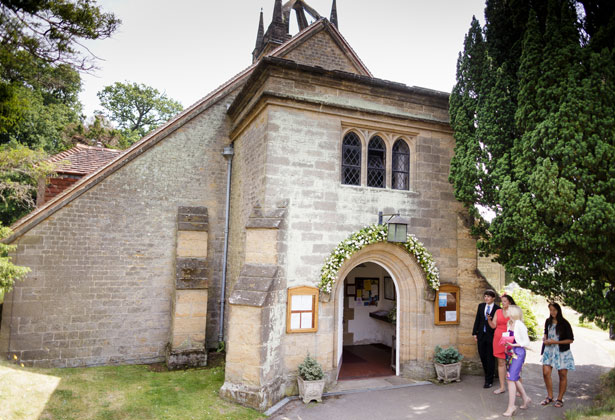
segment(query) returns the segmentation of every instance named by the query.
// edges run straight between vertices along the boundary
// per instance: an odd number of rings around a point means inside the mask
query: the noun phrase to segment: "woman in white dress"
[[[514,341],[505,344],[511,353],[511,359],[507,374],[508,394],[509,394],[507,410],[502,415],[508,417],[513,415],[517,408],[515,401],[517,391],[522,398],[523,404],[519,407],[522,409],[527,409],[531,401],[525,390],[521,381],[521,370],[525,360],[526,354],[526,348],[530,343],[527,328],[523,322],[523,313],[520,307],[515,305],[510,305],[508,309],[508,330]]]

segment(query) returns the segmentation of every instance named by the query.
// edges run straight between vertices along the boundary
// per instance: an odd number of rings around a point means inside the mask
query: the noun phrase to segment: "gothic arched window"
[[[392,188],[400,190],[409,190],[409,180],[410,154],[408,145],[404,140],[398,139],[394,144],[392,151]]]
[[[342,184],[353,185],[360,185],[361,181],[361,142],[357,134],[353,132],[348,132],[344,137],[342,145]]]
[[[384,141],[380,137],[374,136],[369,142],[368,147],[367,170],[367,185],[371,187],[384,188],[385,186],[385,158],[386,150]]]

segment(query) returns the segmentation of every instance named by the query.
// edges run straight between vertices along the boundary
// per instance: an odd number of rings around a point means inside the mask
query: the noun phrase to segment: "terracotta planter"
[[[318,402],[322,402],[322,396],[324,389],[325,383],[325,379],[319,380],[307,381],[302,379],[301,377],[296,378],[298,379],[299,394],[305,404],[315,399]]]
[[[446,383],[454,381],[459,382],[461,379],[461,362],[451,364],[444,364],[434,363],[435,368],[438,380]]]

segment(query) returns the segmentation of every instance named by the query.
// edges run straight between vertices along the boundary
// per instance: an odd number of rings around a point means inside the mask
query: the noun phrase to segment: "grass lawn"
[[[0,366],[0,419],[5,420],[78,420],[95,419],[99,420],[198,419],[264,419],[262,413],[219,399],[218,392],[224,381],[224,367],[221,363],[207,368],[171,372],[144,365],[118,366],[86,368],[48,369],[23,368],[18,365],[1,361]]]

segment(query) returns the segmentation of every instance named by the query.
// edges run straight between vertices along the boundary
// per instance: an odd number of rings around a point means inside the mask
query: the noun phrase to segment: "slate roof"
[[[72,148],[52,156],[47,162],[56,162],[60,163],[56,167],[56,172],[65,174],[86,175],[95,171],[105,165],[116,157],[124,152],[123,150],[118,150],[101,147],[90,146],[78,144]]]

